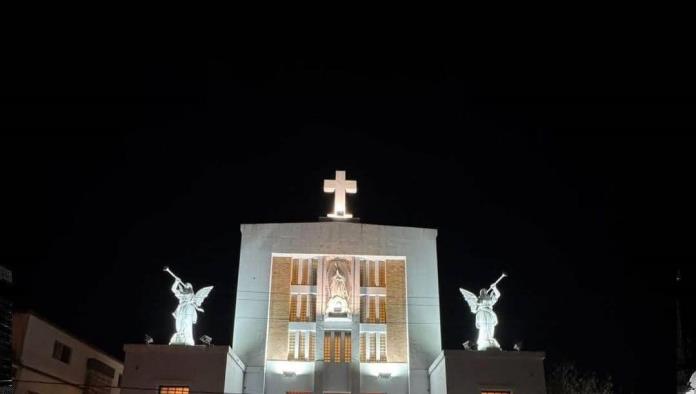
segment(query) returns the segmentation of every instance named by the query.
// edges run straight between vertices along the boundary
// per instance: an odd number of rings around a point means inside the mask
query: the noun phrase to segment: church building
[[[344,194],[357,192],[356,182],[346,180],[344,171],[337,171],[335,180],[325,181],[324,190],[335,194],[334,211],[318,222],[241,224],[241,243],[232,347],[220,346],[127,345],[123,393],[130,394],[129,387],[150,387],[162,394],[186,394],[196,392],[292,394],[446,394],[545,394],[543,353],[464,350],[443,350],[441,344],[438,268],[435,229],[363,224],[347,212]],[[462,314],[468,308],[462,300]]]
[[[428,368],[441,352],[436,245],[436,230],[429,229],[383,226],[346,222],[307,223],[243,225],[233,344],[233,350],[246,364],[246,389],[265,387],[265,392],[305,392],[366,393],[399,392],[424,393],[428,391]]]

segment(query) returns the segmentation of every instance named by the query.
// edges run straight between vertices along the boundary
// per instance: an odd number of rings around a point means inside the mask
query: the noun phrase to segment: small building
[[[13,321],[12,355],[15,384],[15,394],[120,394],[119,384],[123,371],[122,362],[97,349],[32,313],[15,313]]]
[[[12,272],[4,267],[0,266],[0,393],[10,390],[12,371],[11,349],[12,327],[12,303],[11,296],[12,280]]]
[[[233,354],[229,346],[204,345],[192,346],[179,345],[129,344],[123,347],[126,355],[122,394],[156,394],[223,393],[242,393],[245,367],[241,360]]]

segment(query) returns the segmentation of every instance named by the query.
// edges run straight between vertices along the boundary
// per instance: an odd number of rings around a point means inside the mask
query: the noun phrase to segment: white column
[[[303,263],[303,259],[298,259],[298,284],[302,284]]]
[[[370,335],[369,331],[364,333],[365,337],[365,353],[366,359],[369,363],[370,357]]]
[[[376,349],[375,347],[376,360],[379,361],[381,357],[380,352],[381,339],[381,335],[379,333],[375,333],[376,339]]]
[[[311,296],[308,294],[307,294],[303,296],[306,297],[306,307],[305,311],[307,318],[308,321],[312,320],[311,319],[310,310]]]
[[[294,294],[290,296],[297,298],[296,299],[296,315],[297,321],[299,321],[302,304],[301,305],[302,295],[300,294]]]
[[[380,263],[379,261],[375,261],[375,285],[378,286],[379,286],[379,267]]]
[[[300,331],[295,331],[294,333],[295,337],[294,352],[294,359],[298,359],[299,353],[299,339]]]
[[[376,296],[375,297],[375,312],[376,316],[374,317],[375,319],[375,321],[379,321],[380,315],[380,298],[382,297]]]
[[[302,333],[305,337],[304,350],[303,348],[304,354],[304,358],[305,360],[309,360],[309,351],[310,347],[309,344],[311,337],[309,331],[303,331]]]

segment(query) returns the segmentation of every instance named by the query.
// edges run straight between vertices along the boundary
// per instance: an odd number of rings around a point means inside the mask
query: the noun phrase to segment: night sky
[[[680,265],[685,279],[694,282],[694,191],[694,76],[686,74],[687,65],[675,61],[655,67],[606,51],[594,57],[574,58],[570,53],[532,64],[515,53],[493,59],[468,52],[451,57],[405,51],[306,55],[273,49],[244,56],[234,47],[216,54],[186,49],[162,53],[122,46],[101,50],[58,47],[49,42],[45,47],[20,50],[10,63],[9,82],[3,89],[2,156],[5,230],[2,263],[15,271],[17,307],[30,309],[119,358],[124,343],[140,343],[146,333],[165,344],[172,332],[175,299],[170,292],[171,278],[161,268],[166,265],[195,286],[215,285],[196,328],[197,336],[208,333],[216,344],[231,344],[241,223],[316,221],[329,210],[333,197],[322,192],[322,181],[341,169],[358,182],[358,195],[348,197],[348,205],[363,223],[437,228],[443,347],[456,349],[475,336],[474,320],[457,289],[486,287],[504,271],[510,275],[500,285],[498,338],[505,349],[522,340],[526,349],[547,351],[547,368],[566,360],[601,374],[609,374],[625,392],[671,392],[674,376],[674,276]]]

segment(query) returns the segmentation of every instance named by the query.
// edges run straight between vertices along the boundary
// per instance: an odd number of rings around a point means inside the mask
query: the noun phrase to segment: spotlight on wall
[[[378,378],[383,379],[390,379],[391,377],[391,373],[385,372],[378,374]]]
[[[468,340],[462,344],[465,350],[472,350],[472,348],[470,344],[470,341]]]
[[[283,371],[282,373],[284,377],[295,377],[296,375],[297,374],[293,371]]]
[[[522,350],[523,346],[523,342],[521,341],[517,342],[516,342],[513,347],[514,350],[519,352],[520,351]]]
[[[210,346],[212,342],[212,337],[211,337],[207,335],[204,335],[200,337],[199,340],[207,346]]]
[[[148,345],[153,343],[154,341],[154,340],[150,335],[146,334],[145,333],[144,339],[144,343]]]

